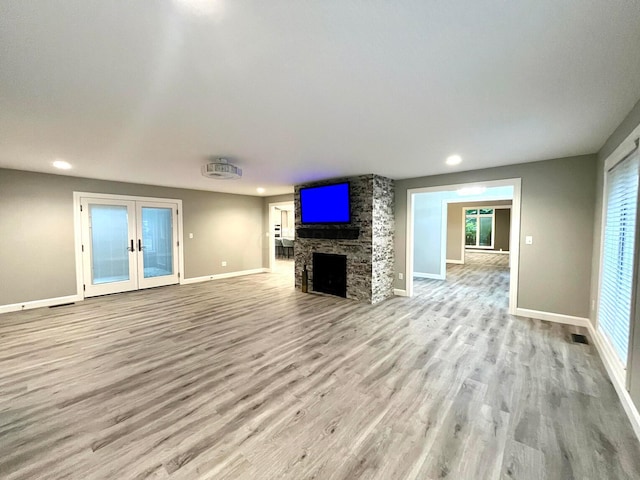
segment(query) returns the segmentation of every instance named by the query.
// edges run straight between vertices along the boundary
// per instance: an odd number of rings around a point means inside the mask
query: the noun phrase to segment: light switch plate
[[[529,245],[533,244],[533,237],[531,236],[526,236],[525,239],[525,243]]]

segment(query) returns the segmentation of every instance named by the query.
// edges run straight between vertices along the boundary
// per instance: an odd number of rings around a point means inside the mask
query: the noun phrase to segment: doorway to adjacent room
[[[457,281],[465,277],[465,269],[492,269],[491,264],[506,271],[494,286],[500,285],[504,293],[509,313],[514,314],[517,302],[520,216],[520,178],[467,184],[409,189],[407,199],[406,294],[413,297],[416,284],[415,293],[426,295],[440,287],[439,281]],[[507,247],[495,247],[505,239],[497,240],[497,217],[503,220],[503,209],[508,208]],[[452,211],[457,216],[448,223],[448,218]]]
[[[294,201],[269,203],[269,268],[271,272],[289,273],[293,276],[294,257],[295,245],[295,224]]]

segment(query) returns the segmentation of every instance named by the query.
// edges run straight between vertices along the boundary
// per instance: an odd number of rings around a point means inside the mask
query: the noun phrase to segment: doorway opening
[[[410,296],[449,289],[458,282],[473,280],[478,287],[490,283],[492,293],[498,288],[502,289],[505,306],[510,314],[514,314],[517,306],[520,215],[520,178],[503,180],[411,189],[407,193],[406,295]],[[468,293],[475,295],[472,284]],[[488,276],[484,279],[483,272]]]
[[[294,258],[295,252],[295,228],[294,205],[294,201],[269,203],[269,271],[289,275],[293,280],[295,260]]]

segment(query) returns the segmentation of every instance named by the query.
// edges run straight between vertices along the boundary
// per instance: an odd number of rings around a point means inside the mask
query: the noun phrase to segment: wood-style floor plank
[[[190,285],[159,288],[86,300],[75,305],[0,315],[0,478],[11,480],[42,479],[250,479],[503,480],[640,479],[640,447],[593,346],[570,344],[570,333],[587,333],[578,328],[508,315],[508,255],[469,254],[466,265],[448,266],[448,281],[415,279],[415,298],[393,298],[373,306],[331,296],[304,294],[293,290],[291,265],[283,264],[280,273],[255,275]]]

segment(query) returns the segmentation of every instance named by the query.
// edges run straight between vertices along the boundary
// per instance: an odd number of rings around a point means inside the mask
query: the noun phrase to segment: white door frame
[[[84,299],[84,279],[82,249],[82,229],[81,206],[81,198],[86,197],[97,199],[134,201],[168,203],[176,203],[178,207],[177,223],[178,231],[177,235],[178,239],[178,261],[179,283],[184,284],[183,219],[182,199],[178,199],[151,197],[109,194],[86,192],[77,192],[73,191],[73,198],[74,220],[74,239],[77,295],[79,298]]]
[[[519,260],[519,253],[521,190],[521,178],[486,181],[478,181],[469,183],[407,189],[406,232],[405,259],[405,282],[406,296],[413,297],[413,288],[414,208],[414,195],[421,193],[428,193],[458,190],[462,188],[475,187],[479,184],[488,188],[507,186],[513,187],[513,191],[510,240],[510,273],[509,306],[508,313],[514,315],[517,308]],[[441,240],[441,262],[446,266],[446,242]],[[444,230],[442,237],[446,240],[446,201],[444,206],[443,224],[440,229]],[[489,196],[478,201],[488,202],[500,200],[505,198],[494,198]]]
[[[269,203],[268,206],[269,210],[268,221],[268,243],[269,247],[268,266],[268,272],[272,272],[275,266],[275,238],[273,232],[273,226],[275,223],[275,217],[276,207],[283,206],[289,206],[295,203],[293,199],[289,201]]]

